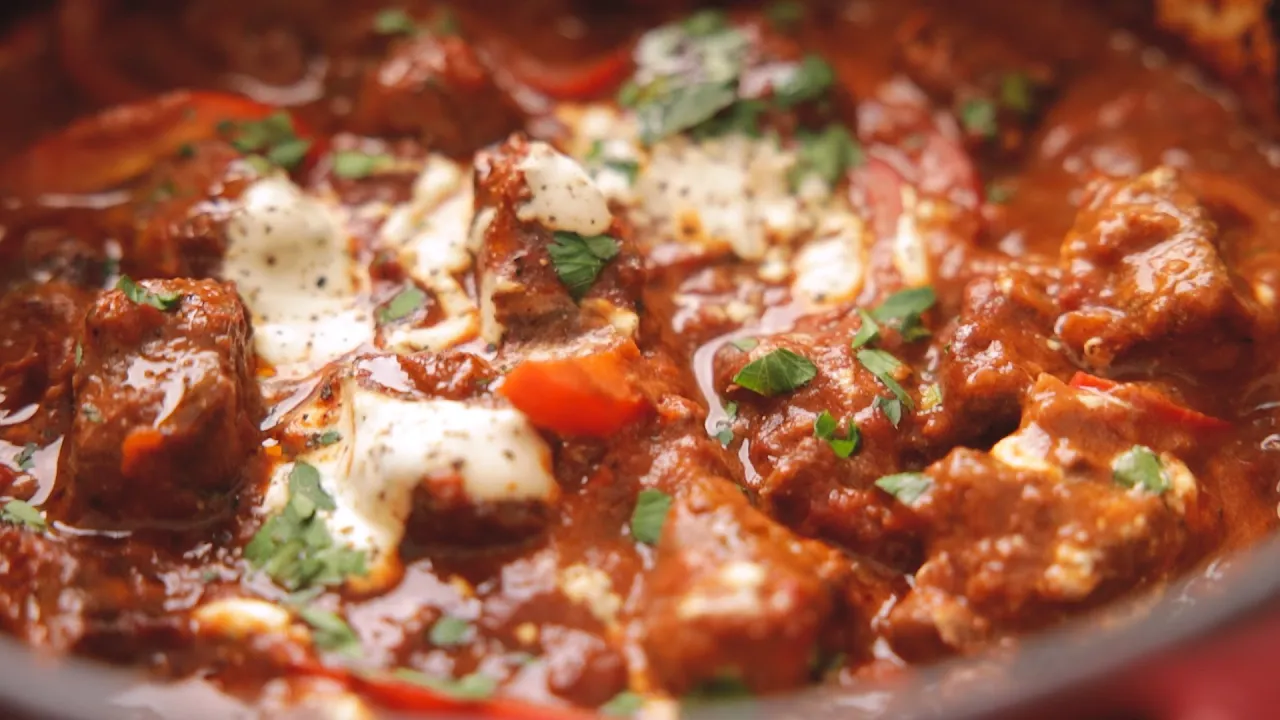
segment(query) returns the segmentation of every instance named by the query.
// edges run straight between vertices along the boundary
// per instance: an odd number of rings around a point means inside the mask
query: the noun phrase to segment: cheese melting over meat
[[[352,255],[343,219],[335,205],[308,196],[284,176],[273,176],[255,182],[245,190],[238,209],[229,224],[229,243],[222,275],[234,282],[252,314],[256,352],[283,376],[305,375],[373,340],[374,318],[360,296],[367,292],[368,276]]]
[[[411,511],[414,490],[425,482],[429,491],[432,481],[456,478],[466,499],[473,503],[552,502],[558,490],[551,472],[550,450],[526,417],[514,408],[490,407],[444,399],[404,399],[366,388],[351,378],[335,391],[338,406],[332,411],[306,403],[290,413],[294,431],[310,433],[335,431],[340,439],[332,445],[311,449],[296,458],[317,468],[324,490],[333,498],[336,510],[320,512],[335,540],[368,553],[371,585],[377,586],[393,577],[398,551]],[[268,515],[281,510],[287,500],[288,478],[294,463],[283,463],[274,472],[265,504]]]
[[[697,140],[684,136],[670,137],[647,149],[640,144],[634,118],[607,106],[563,106],[557,109],[562,120],[573,129],[572,153],[585,161],[607,199],[623,210],[645,237],[697,247],[710,254],[727,252],[742,260],[760,263],[761,278],[774,283],[791,278],[794,295],[816,305],[849,300],[861,289],[871,235],[843,192],[838,194],[820,180],[810,176],[793,191],[790,178],[798,160],[793,149],[781,146],[776,139],[733,134]],[[624,168],[636,168],[634,184]]]

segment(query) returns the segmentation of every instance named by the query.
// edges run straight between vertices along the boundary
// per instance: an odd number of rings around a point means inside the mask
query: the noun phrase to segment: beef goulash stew
[[[376,3],[267,0],[118,3],[67,1],[24,20],[11,37],[40,69],[11,75],[0,178],[0,626],[40,651],[85,655],[208,681],[258,707],[312,706],[342,713],[463,709],[484,716],[674,716],[680,703],[828,685],[857,688],[945,658],[975,653],[1145,591],[1265,534],[1277,524],[1280,152],[1250,127],[1239,101],[1145,34],[1082,2],[784,2],[716,8],[673,2]]]

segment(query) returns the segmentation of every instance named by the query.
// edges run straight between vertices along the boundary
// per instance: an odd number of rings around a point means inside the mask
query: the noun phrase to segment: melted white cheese
[[[527,154],[517,166],[523,173],[531,198],[517,209],[517,217],[523,222],[537,222],[550,230],[563,230],[585,235],[597,235],[606,232],[612,224],[612,217],[604,196],[583,168],[574,160],[560,153],[545,142],[530,142]]]
[[[432,291],[444,314],[441,321],[430,327],[394,327],[384,338],[385,347],[394,351],[442,350],[470,339],[476,335],[479,325],[478,310],[458,278],[472,267],[470,232],[473,218],[473,192],[470,172],[447,158],[432,155],[416,181],[411,201],[396,208],[381,229],[381,239],[384,245],[399,249],[401,263],[413,277]]]
[[[368,553],[370,574],[366,585],[378,586],[394,577],[399,547],[412,507],[413,490],[424,482],[456,476],[466,497],[475,504],[514,501],[552,502],[559,490],[550,472],[551,460],[549,448],[523,414],[512,408],[483,407],[445,399],[402,399],[359,386],[355,380],[348,380],[336,391],[338,410],[327,415],[306,404],[293,411],[295,430],[303,432],[337,431],[339,442],[310,450],[297,458],[317,468],[324,490],[332,496],[337,509],[320,512],[335,540]],[[287,483],[294,463],[282,463],[275,471],[265,504],[267,513],[279,511],[287,500]]]
[[[234,281],[253,316],[255,350],[284,377],[305,374],[373,340],[373,316],[361,301],[360,294],[367,285],[367,276],[351,255],[345,226],[335,206],[307,196],[285,177],[275,176],[257,181],[246,189],[229,224],[229,245],[224,263],[223,276]]]

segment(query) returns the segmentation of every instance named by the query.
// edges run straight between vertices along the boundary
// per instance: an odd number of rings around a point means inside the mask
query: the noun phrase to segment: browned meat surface
[[[103,294],[86,315],[81,350],[82,359],[74,374],[75,415],[62,450],[59,473],[59,514],[69,521],[97,527],[126,527],[178,521],[203,521],[226,509],[241,478],[243,463],[255,445],[261,405],[250,347],[252,333],[243,305],[230,286],[212,281],[142,281],[138,287],[148,300],[166,306],[164,310],[116,290]]]

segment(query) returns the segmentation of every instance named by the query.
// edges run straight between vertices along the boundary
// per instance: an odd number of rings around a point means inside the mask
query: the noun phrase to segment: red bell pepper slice
[[[486,43],[485,50],[494,60],[499,69],[508,72],[515,81],[554,100],[563,101],[578,101],[599,97],[614,90],[629,76],[632,70],[631,48],[625,45],[591,60],[569,63],[550,63],[512,47],[506,41],[496,40]]]
[[[1075,389],[1085,389],[1108,394],[1113,394],[1122,388],[1125,392],[1125,399],[1133,401],[1163,420],[1176,424],[1187,425],[1206,430],[1223,430],[1231,427],[1228,422],[1179,405],[1155,390],[1139,386],[1120,383],[1083,372],[1076,372],[1068,384]]]
[[[499,390],[539,428],[570,436],[609,437],[644,416],[650,408],[648,401],[636,390],[627,370],[627,360],[639,353],[633,343],[625,343],[601,351],[579,356],[548,359],[529,359],[518,364],[506,377]]]
[[[282,110],[237,95],[215,92],[176,91],[140,102],[117,106],[79,120],[41,140],[0,168],[0,190],[28,196],[56,193],[90,193],[110,189],[144,173],[158,161],[178,152],[182,145],[218,137],[220,124],[227,122],[259,120]],[[294,120],[294,132],[300,138],[314,140],[307,158],[312,159],[321,151],[313,133]]]

